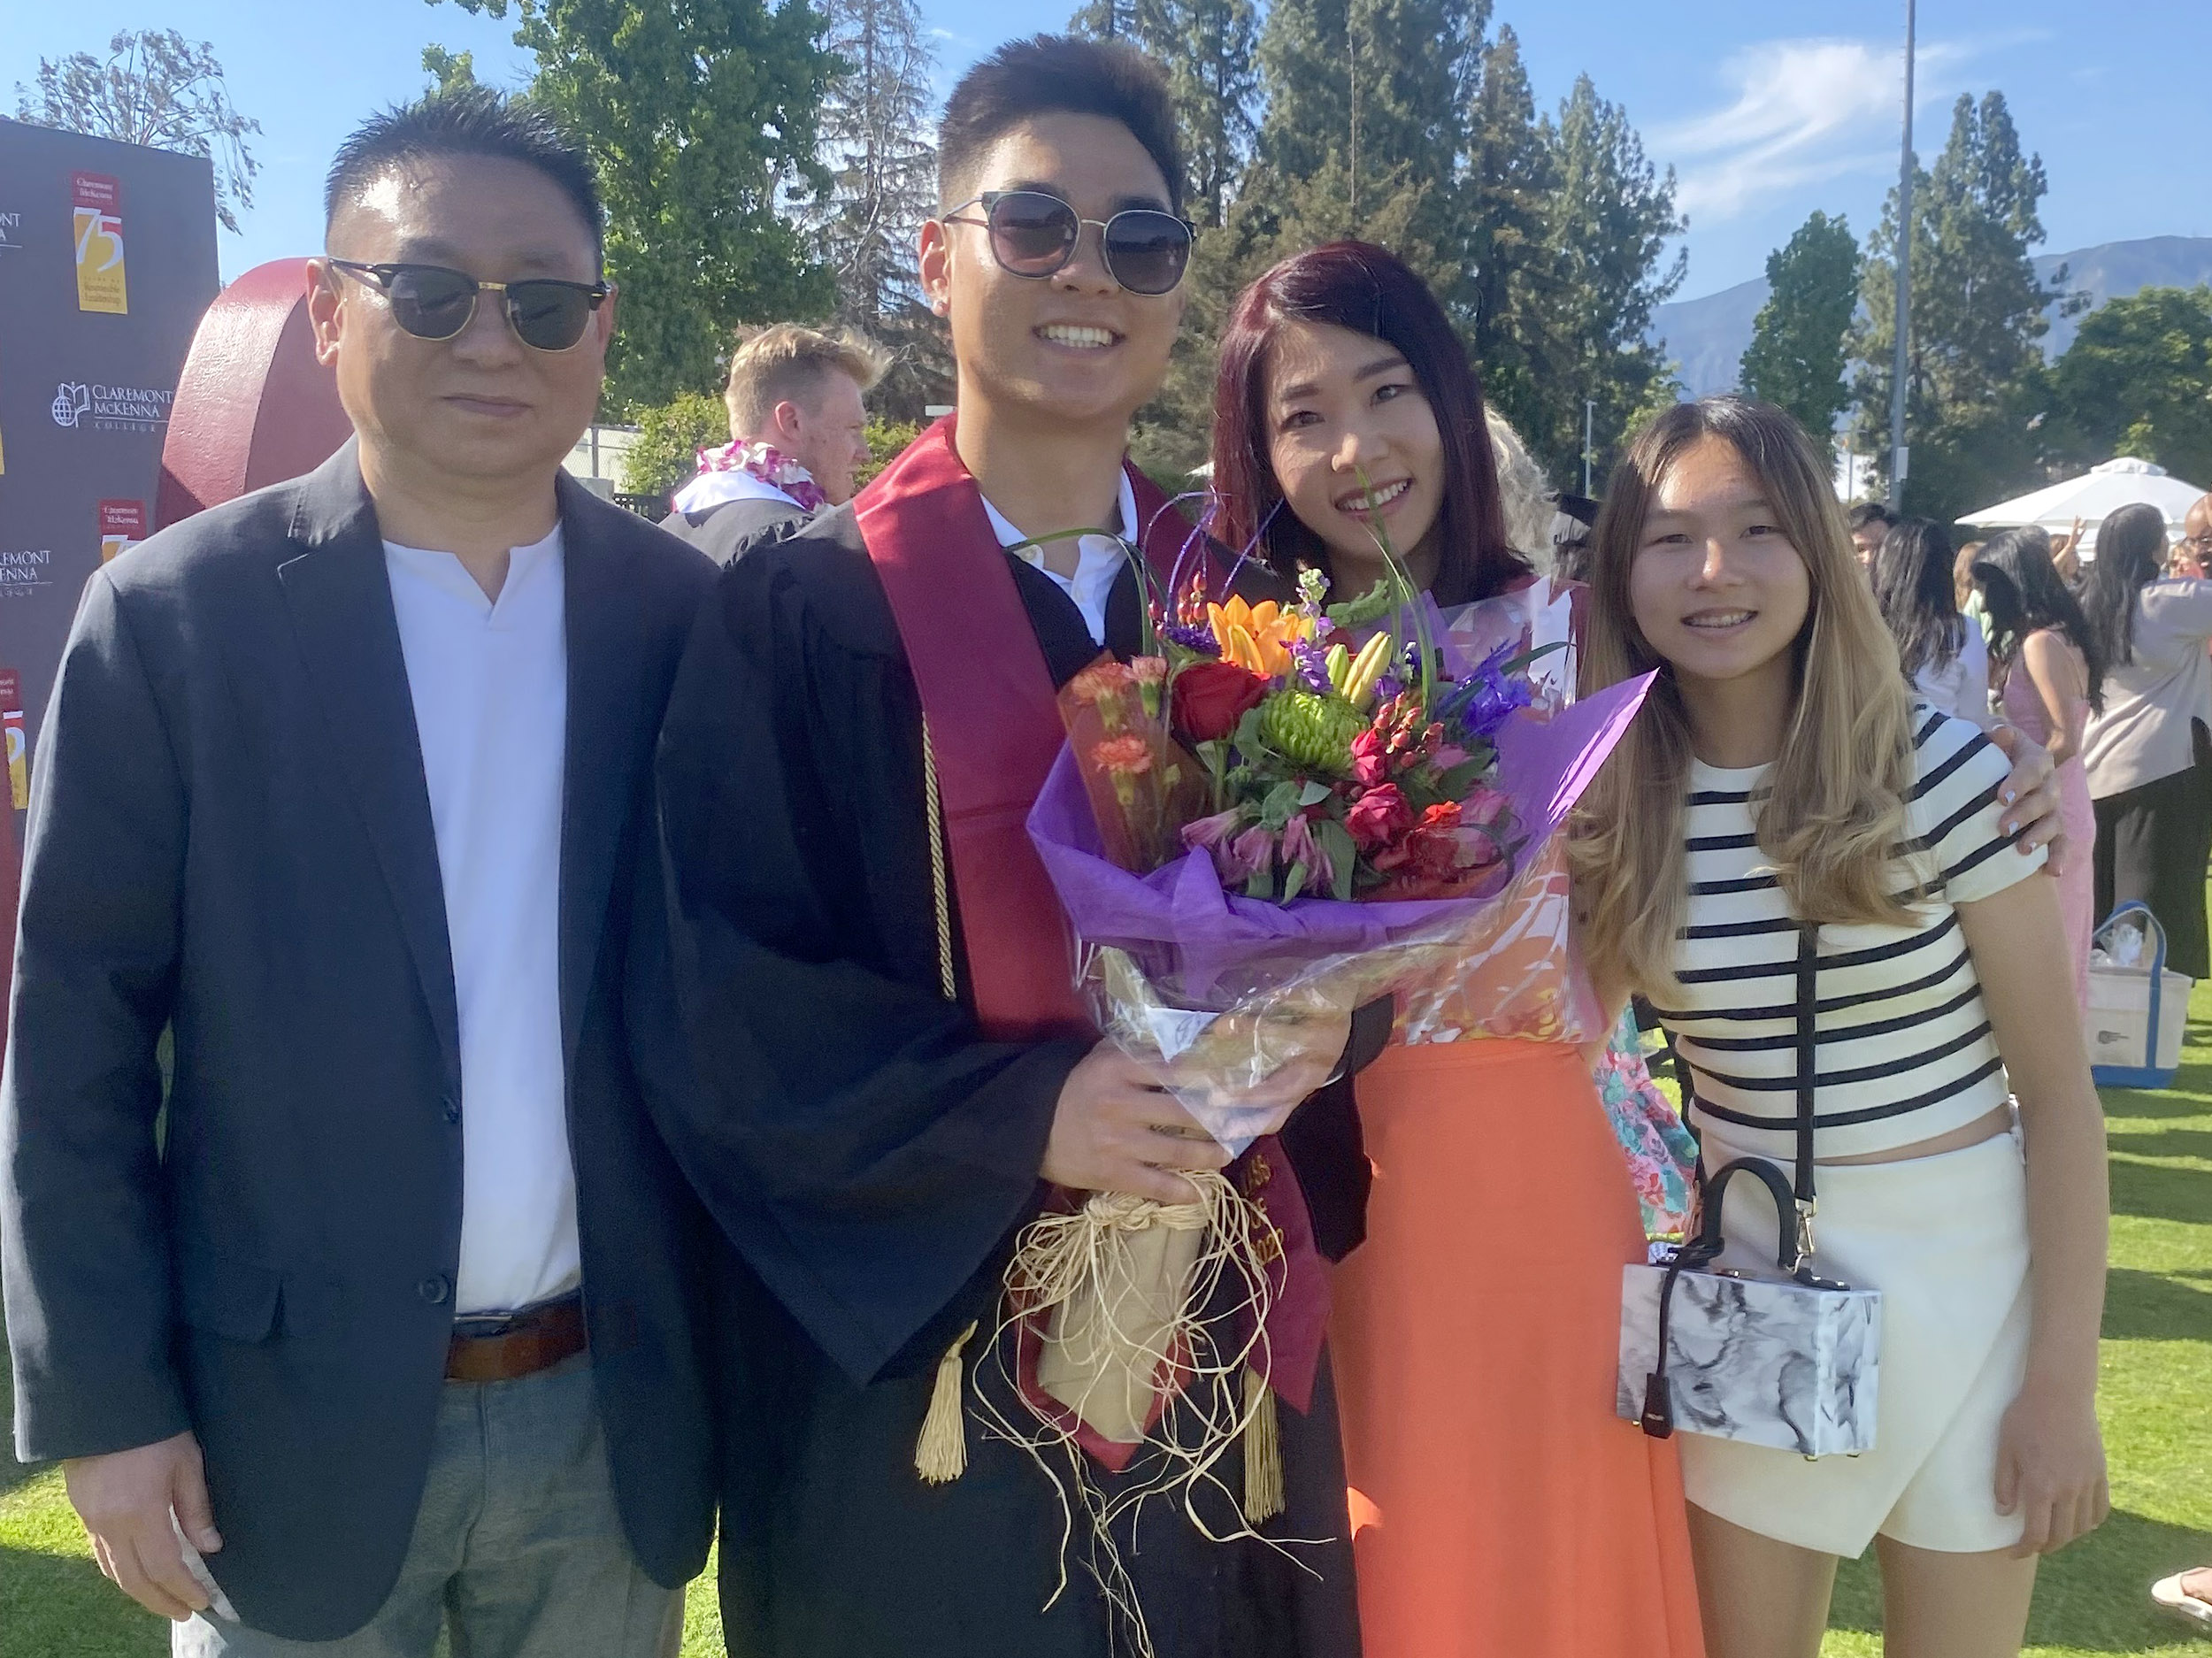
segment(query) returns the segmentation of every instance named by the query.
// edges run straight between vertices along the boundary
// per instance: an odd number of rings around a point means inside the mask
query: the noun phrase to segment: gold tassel
[[[1248,1366],[1245,1379],[1247,1424],[1242,1435],[1244,1453],[1244,1511],[1247,1523],[1255,1526],[1284,1512],[1286,1502],[1277,1400],[1265,1378]]]
[[[914,1461],[917,1472],[925,1482],[938,1485],[959,1478],[964,1471],[967,1460],[962,1406],[963,1352],[979,1327],[972,1321],[940,1359],[931,1401],[917,1444]]]

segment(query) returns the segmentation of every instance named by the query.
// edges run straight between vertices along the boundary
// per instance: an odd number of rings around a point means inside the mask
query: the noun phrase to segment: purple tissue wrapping
[[[1225,892],[1206,852],[1197,849],[1142,877],[1108,861],[1073,752],[1064,746],[1029,816],[1027,827],[1069,920],[1084,944],[1122,948],[1191,1002],[1216,1006],[1277,987],[1320,961],[1425,940],[1477,912],[1510,883],[1509,869],[1483,894],[1459,899],[1400,902],[1351,902],[1302,897],[1286,905]],[[1513,802],[1513,833],[1524,861],[1555,832],[1627,728],[1655,677],[1647,675],[1582,699],[1547,718],[1522,710],[1500,729],[1495,786]]]

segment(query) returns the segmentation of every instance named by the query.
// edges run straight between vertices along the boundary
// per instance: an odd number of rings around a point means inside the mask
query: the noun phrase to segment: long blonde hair
[[[1630,609],[1630,574],[1660,482],[1689,449],[1710,436],[1735,449],[1809,573],[1809,616],[1793,646],[1793,707],[1769,790],[1755,806],[1757,839],[1797,916],[1820,923],[1909,925],[1918,886],[1899,858],[1915,771],[1910,701],[1895,647],[1858,564],[1824,459],[1788,414],[1755,400],[1723,396],[1675,406],[1642,430],[1613,474],[1594,537],[1594,567],[1582,676],[1586,693],[1657,669],[1659,676],[1641,713],[1582,802],[1571,843],[1574,889],[1585,947],[1601,976],[1661,994],[1675,989],[1674,962],[1689,902],[1684,824],[1692,749],[1688,715],[1671,667],[1647,641]]]

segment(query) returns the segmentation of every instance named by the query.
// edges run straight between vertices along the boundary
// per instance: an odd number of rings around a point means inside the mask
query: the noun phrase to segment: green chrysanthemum
[[[1276,695],[1261,708],[1260,732],[1267,745],[1301,767],[1333,776],[1348,776],[1352,770],[1351,741],[1367,726],[1367,720],[1341,698],[1294,690]]]

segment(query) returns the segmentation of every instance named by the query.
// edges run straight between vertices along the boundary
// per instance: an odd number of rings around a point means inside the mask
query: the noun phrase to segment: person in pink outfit
[[[2094,809],[2081,751],[2089,713],[2102,707],[2103,662],[2082,610],[2039,538],[2008,530],[1984,545],[1970,569],[1987,608],[2004,717],[2047,749],[2057,770],[2062,826],[2073,850],[2059,882],[2061,907],[2079,1003],[2085,1005],[2090,937],[2096,922],[2093,894]]]

